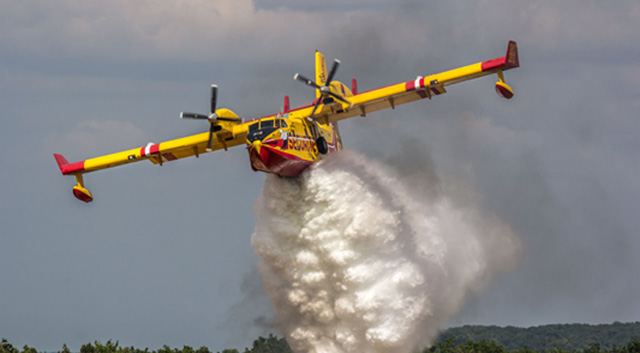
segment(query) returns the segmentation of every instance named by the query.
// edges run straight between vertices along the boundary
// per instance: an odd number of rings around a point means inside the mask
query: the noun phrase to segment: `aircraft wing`
[[[202,154],[239,145],[244,144],[247,132],[247,124],[239,123],[215,133],[211,150],[207,152],[208,132],[200,133],[159,143],[151,143],[138,147],[110,154],[70,163],[60,154],[53,155],[63,175],[72,175],[76,177],[77,184],[73,189],[74,195],[79,199],[89,203],[93,198],[90,192],[85,187],[83,181],[83,174],[95,171],[147,160],[154,164],[162,164],[179,159]]]
[[[355,94],[347,98],[351,106],[342,106],[346,109],[328,112],[318,113],[318,119],[326,119],[333,122],[357,116],[364,116],[368,113],[387,108],[394,108],[399,105],[421,99],[429,98],[446,93],[446,87],[469,80],[497,73],[498,79],[495,87],[498,94],[508,99],[513,96],[513,90],[504,80],[503,71],[519,67],[519,61],[516,42],[509,41],[506,55],[492,59],[442,72],[423,76],[418,76],[414,79]]]

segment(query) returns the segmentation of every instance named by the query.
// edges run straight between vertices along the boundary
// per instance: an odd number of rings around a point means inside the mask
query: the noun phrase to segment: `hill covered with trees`
[[[448,329],[441,334],[434,346],[423,349],[421,353],[593,353],[640,353],[640,322],[630,323],[616,323],[610,324],[595,325],[577,324],[546,325],[526,328],[487,326],[465,326]],[[116,341],[109,341],[105,343],[95,342],[82,345],[79,353],[212,353],[207,347],[193,348],[187,345],[180,348],[172,348],[167,346],[154,350],[122,346]],[[226,349],[219,353],[292,353],[285,339],[270,335],[266,337],[260,337],[253,342],[252,346],[241,351],[237,349]],[[19,349],[3,338],[0,347],[0,353],[38,353],[37,349],[27,346]],[[68,346],[64,345],[57,353],[71,353]]]
[[[598,345],[604,349],[610,349],[614,347],[624,345],[634,340],[640,340],[640,322],[628,323],[615,322],[611,324],[590,325],[586,324],[562,324],[546,325],[524,328],[510,326],[506,327],[490,326],[465,326],[448,329],[440,335],[438,342],[450,341],[456,344],[472,341],[489,341],[498,343],[508,350],[514,350],[526,347],[536,351],[546,351],[557,349],[572,351],[583,350],[593,345]]]

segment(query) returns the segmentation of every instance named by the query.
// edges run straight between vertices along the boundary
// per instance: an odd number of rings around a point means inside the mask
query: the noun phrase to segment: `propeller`
[[[210,114],[208,115],[196,113],[184,112],[180,112],[180,118],[184,119],[201,120],[208,120],[210,124],[208,140],[206,150],[211,152],[212,148],[213,138],[213,134],[214,134],[218,116],[215,114],[217,103],[217,96],[218,86],[212,83],[211,87],[210,110]]]
[[[335,59],[329,73],[325,83],[321,86],[312,80],[298,73],[295,74],[293,78],[296,80],[300,81],[309,86],[319,90],[321,94],[317,100],[309,117],[313,117],[316,111],[319,106],[328,95],[338,100],[347,104],[351,103],[343,97],[335,93],[330,90],[330,85],[335,75],[340,64],[339,59]]]

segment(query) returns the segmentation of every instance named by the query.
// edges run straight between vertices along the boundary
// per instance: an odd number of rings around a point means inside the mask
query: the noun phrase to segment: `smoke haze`
[[[347,151],[332,155],[297,179],[287,179],[269,176],[256,206],[257,221],[252,243],[261,260],[260,265],[264,285],[274,305],[279,326],[296,352],[332,353],[349,352],[411,352],[414,348],[429,343],[449,318],[459,310],[466,295],[482,286],[494,272],[512,267],[520,244],[509,227],[494,218],[484,216],[471,207],[458,205],[445,195],[412,192],[403,178],[384,165],[370,160],[357,153]],[[425,183],[436,183],[434,178],[425,177]]]

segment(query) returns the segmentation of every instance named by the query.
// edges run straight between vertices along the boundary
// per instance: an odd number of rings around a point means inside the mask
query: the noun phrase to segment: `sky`
[[[517,97],[507,102],[495,94],[491,77],[451,87],[446,95],[346,122],[340,126],[345,146],[418,178],[438,177],[466,187],[449,191],[470,197],[514,229],[524,244],[517,269],[499,276],[484,290],[472,296],[450,325],[483,324],[532,326],[546,323],[636,321],[640,319],[640,220],[637,203],[640,198],[640,121],[640,45],[640,3],[633,1],[564,0],[392,1],[371,0],[341,1],[250,0],[78,1],[0,0],[0,105],[3,109],[0,149],[0,335],[19,345],[28,344],[51,351],[66,343],[74,350],[87,341],[115,339],[126,345],[158,347],[164,344],[175,346],[243,347],[270,328],[271,308],[260,287],[255,254],[249,243],[254,224],[253,206],[266,176],[251,171],[244,148],[158,166],[142,163],[88,175],[85,180],[96,199],[91,205],[80,204],[71,194],[72,178],[60,175],[51,154],[59,151],[72,161],[206,130],[200,122],[178,120],[179,111],[207,111],[208,85],[219,83],[219,103],[247,118],[280,111],[284,94],[290,95],[294,106],[309,103],[313,93],[291,77],[296,72],[312,75],[315,48],[343,61],[336,79],[348,82],[355,75],[362,90],[503,55],[508,39],[519,41],[521,68],[506,73]]]

